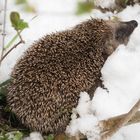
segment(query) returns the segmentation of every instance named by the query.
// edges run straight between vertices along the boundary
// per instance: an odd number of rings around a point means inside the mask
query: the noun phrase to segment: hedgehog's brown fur
[[[68,124],[70,119],[72,108],[76,107],[79,97],[80,91],[87,91],[95,89],[98,85],[101,76],[100,71],[106,59],[109,54],[105,52],[109,52],[105,48],[110,43],[113,38],[113,29],[106,21],[100,20],[95,20],[91,19],[76,26],[73,29],[45,36],[37,42],[33,44],[31,48],[29,48],[23,57],[19,61],[16,65],[11,76],[11,84],[9,88],[9,92],[7,97],[7,101],[11,109],[17,116],[21,121],[25,125],[34,130],[49,133],[56,133],[63,132]],[[92,96],[92,92],[89,92],[91,96]]]

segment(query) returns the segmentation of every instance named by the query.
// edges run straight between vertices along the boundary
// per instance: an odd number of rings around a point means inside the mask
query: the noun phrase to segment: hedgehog
[[[14,112],[23,125],[24,125],[32,130],[39,131],[43,133],[50,134],[48,133],[59,134],[65,132],[65,130],[70,121],[72,109],[76,107],[78,103],[80,92],[84,91],[88,93],[92,97],[94,96],[94,92],[97,87],[101,85],[101,69],[109,55],[111,55],[117,47],[121,44],[127,44],[129,38],[133,31],[138,25],[136,21],[134,20],[126,22],[106,20],[96,19],[89,19],[72,28],[65,31],[58,32],[47,35],[35,42],[23,55],[18,61],[13,70],[11,74],[11,81],[8,89],[7,100],[8,105],[11,111]]]

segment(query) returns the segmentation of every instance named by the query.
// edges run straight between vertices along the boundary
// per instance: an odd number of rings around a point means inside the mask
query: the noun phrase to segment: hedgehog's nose
[[[132,20],[131,23],[134,27],[137,27],[138,26],[138,22],[134,20]]]

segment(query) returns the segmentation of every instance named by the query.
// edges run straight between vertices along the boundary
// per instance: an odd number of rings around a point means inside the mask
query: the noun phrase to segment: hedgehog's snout
[[[138,25],[137,21],[133,20],[126,22],[120,22],[120,26],[116,29],[115,38],[117,41],[123,44],[127,44],[128,40],[130,36],[134,30]]]
[[[127,30],[126,28],[126,31],[128,31],[128,35],[132,35],[131,34],[138,25],[137,21],[133,20],[132,20],[128,22],[125,22]]]
[[[138,26],[138,22],[134,20],[132,20],[128,22],[125,23],[129,25],[127,26],[129,26],[133,29],[134,29]]]

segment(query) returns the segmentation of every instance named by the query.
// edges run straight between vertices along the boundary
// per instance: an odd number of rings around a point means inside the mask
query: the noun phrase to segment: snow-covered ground
[[[73,120],[67,130],[72,133],[79,131],[87,135],[90,140],[94,140],[95,137],[98,138],[99,129],[97,126],[98,120],[104,119],[124,113],[128,112],[129,110],[136,102],[140,97],[140,38],[140,25],[139,25],[133,33],[127,46],[121,45],[119,47],[107,60],[102,70],[102,77],[104,85],[108,88],[109,92],[99,87],[96,90],[94,98],[90,100],[87,93],[81,93],[81,99],[78,106],[76,110],[81,117],[77,119],[75,115],[72,116]],[[87,14],[80,16],[75,16],[74,12],[76,8],[76,0],[41,0],[39,1],[29,0],[30,3],[37,8],[37,16],[33,21],[29,20],[36,15],[36,14],[23,13],[20,7],[15,6],[12,1],[8,0],[8,9],[9,13],[12,9],[20,11],[22,17],[25,21],[29,21],[30,28],[26,30],[22,34],[26,44],[14,50],[3,62],[0,69],[0,83],[8,78],[12,68],[21,54],[26,50],[33,41],[48,33],[67,29],[86,19],[90,18],[91,15],[94,18],[99,18],[108,19],[111,17],[116,16],[124,21],[132,20],[136,20],[140,24],[140,5],[135,5],[134,7],[130,6],[125,9],[121,12],[117,14],[112,13],[108,12],[104,14],[97,10],[93,10],[92,14]],[[138,140],[140,137],[139,129],[140,131],[140,124],[135,124],[130,126],[124,127],[111,138],[111,140]],[[7,31],[8,35],[7,38],[7,42],[15,32],[11,29],[9,21],[7,24]]]

